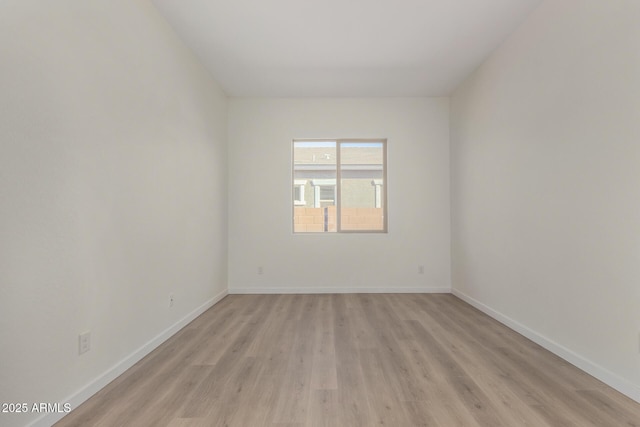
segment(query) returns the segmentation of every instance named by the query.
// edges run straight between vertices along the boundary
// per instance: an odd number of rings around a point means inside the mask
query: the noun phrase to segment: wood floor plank
[[[337,294],[333,295],[231,295],[219,302],[55,425],[59,426],[258,427],[329,427],[386,425],[400,427],[521,427],[640,427],[640,404],[624,396],[451,295],[425,294]]]
[[[297,324],[296,334],[294,340],[294,344],[285,376],[281,389],[280,395],[274,416],[274,423],[302,423],[306,422],[308,403],[311,387],[311,377],[313,358],[313,350],[316,325],[318,321],[317,314],[318,308],[317,299],[312,296],[306,295],[301,303],[304,307],[303,313]]]
[[[337,377],[335,347],[335,339],[333,329],[333,320],[331,302],[331,297],[327,295],[317,296],[319,301],[318,314],[318,319],[315,331],[315,338],[311,377],[311,390],[337,390]]]
[[[154,427],[162,424],[164,420],[169,419],[175,415],[190,399],[200,382],[209,374],[213,367],[206,365],[197,366],[187,365],[177,371],[172,381],[167,384],[163,394],[160,396],[154,396],[153,404],[149,404],[142,407],[133,406],[128,413],[124,413],[121,418],[129,425]],[[115,421],[107,421],[102,424],[109,425],[116,425]]]
[[[358,359],[358,349],[356,342],[349,309],[347,303],[350,299],[348,295],[332,295],[332,305],[334,309],[334,328],[338,390],[338,409],[337,414],[339,425],[343,426],[364,427],[371,426],[373,418],[364,383],[364,375]]]
[[[353,341],[354,339],[356,348],[361,349],[373,349],[377,348],[377,341],[375,337],[375,331],[371,329],[369,322],[367,320],[362,308],[361,296],[354,294],[341,295],[340,299],[344,301],[349,314],[349,320]]]
[[[405,411],[409,421],[409,425],[417,427],[447,427],[447,425],[440,424],[436,419],[435,415],[433,414],[435,406],[435,401],[430,399],[429,401],[411,402],[404,402]]]
[[[242,414],[245,408],[250,406],[256,394],[257,381],[263,366],[261,358],[252,357],[244,357],[239,360],[239,368],[236,375],[232,376],[225,385],[222,397],[218,400],[222,403],[223,410],[210,410],[205,417],[210,418],[212,427],[222,427],[234,425],[238,425],[238,420],[242,418]]]
[[[238,333],[233,335],[234,339],[227,345],[215,364],[211,372],[199,385],[193,397],[183,409],[180,415],[183,418],[194,418],[201,417],[215,410],[215,408],[222,405],[222,399],[227,382],[240,372],[241,364],[237,362],[242,360],[251,342],[260,331],[259,323],[257,319],[267,315],[269,308],[264,302],[253,305],[255,316],[251,322],[242,321],[236,327]],[[237,300],[236,296],[232,297]]]
[[[403,340],[406,341],[410,332],[399,324],[389,318],[389,312],[383,298],[374,298],[380,303],[376,305],[370,297],[362,296],[361,300],[366,319],[370,324],[370,328],[375,331],[375,336],[377,340],[376,347],[382,354],[381,362],[389,384],[395,394],[400,397],[402,401],[420,401],[425,400],[425,393],[424,384],[416,380],[415,376],[410,366],[409,360],[403,349]],[[401,334],[395,333],[399,326],[405,331]]]
[[[338,407],[338,394],[337,390],[320,389],[316,389],[311,391],[309,402],[309,408],[308,412],[309,416],[306,421],[305,427],[342,427],[338,423],[337,413]]]
[[[413,331],[419,339],[419,342],[424,343],[424,348],[429,350],[444,371],[445,376],[450,385],[455,391],[458,398],[472,414],[475,420],[482,426],[504,426],[508,425],[495,408],[486,395],[476,383],[466,372],[462,366],[446,350],[420,322],[414,321],[408,321]]]
[[[364,378],[366,387],[367,398],[371,406],[374,424],[379,425],[399,426],[410,424],[409,418],[405,411],[402,401],[398,395],[391,391],[391,386],[388,380],[389,374],[383,365],[378,350],[364,350],[359,353],[360,361],[363,372],[367,373]]]
[[[439,368],[434,356],[430,352],[425,352],[420,343],[414,340],[407,340],[403,342],[406,346],[410,364],[414,375],[423,385],[426,389],[426,398],[421,401],[413,401],[405,402],[405,406],[414,424],[419,425],[439,425],[443,427],[456,426],[479,426],[463,402],[457,398],[455,391],[446,378],[446,374]]]
[[[175,418],[170,420],[166,427],[210,427],[211,425],[210,421],[203,418]]]
[[[640,427],[640,419],[637,413],[620,405],[600,390],[578,390],[578,394],[585,398],[591,406],[599,411],[607,414],[609,418],[616,422],[621,426],[632,427]]]
[[[299,320],[303,314],[302,296],[296,295],[282,295],[283,309],[277,319],[264,329],[262,335],[270,338],[262,348],[257,350],[264,355],[264,367],[257,380],[256,395],[250,409],[242,412],[235,425],[242,426],[269,426],[274,425],[273,420],[283,383],[286,377],[290,357],[293,352],[296,336],[296,332]]]

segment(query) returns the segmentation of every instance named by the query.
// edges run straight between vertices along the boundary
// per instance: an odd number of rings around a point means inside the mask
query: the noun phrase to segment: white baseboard
[[[410,287],[408,288],[353,288],[343,287],[337,288],[290,288],[243,288],[229,289],[229,294],[341,294],[352,293],[356,294],[371,293],[451,293],[451,288],[417,288]]]
[[[488,306],[456,289],[452,289],[452,293],[459,298],[529,339],[606,384],[632,399],[640,403],[640,387],[617,375],[561,345],[545,337],[533,330],[493,309]]]
[[[88,384],[66,399],[61,402],[70,403],[71,407],[75,409],[108,384],[127,370],[196,318],[225,297],[229,293],[225,290],[203,304],[166,329],[108,370],[90,382]],[[32,422],[28,427],[49,427],[64,417],[66,413],[48,413],[37,419]]]

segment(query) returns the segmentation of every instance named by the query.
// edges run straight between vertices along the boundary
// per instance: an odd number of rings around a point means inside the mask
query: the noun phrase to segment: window
[[[336,202],[335,192],[336,184],[336,179],[317,179],[312,181],[312,185],[314,189],[314,200],[313,207],[317,208],[322,207],[331,206],[335,206]]]
[[[293,140],[293,225],[295,233],[360,232],[387,232],[386,177],[386,140],[381,139],[367,140],[356,140],[341,139],[337,140]]]
[[[306,180],[294,180],[294,206],[306,206],[305,197],[305,190]]]

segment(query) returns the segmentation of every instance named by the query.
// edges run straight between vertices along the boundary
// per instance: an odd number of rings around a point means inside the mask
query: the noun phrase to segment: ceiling
[[[152,0],[156,6],[188,46],[192,48],[230,96],[279,97],[364,97],[387,96],[446,96],[488,57],[542,0]]]

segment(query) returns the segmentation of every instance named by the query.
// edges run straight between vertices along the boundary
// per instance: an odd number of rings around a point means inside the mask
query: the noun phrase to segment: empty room
[[[331,426],[640,427],[640,2],[636,0],[233,0],[4,0],[0,4],[0,426],[299,427]]]

